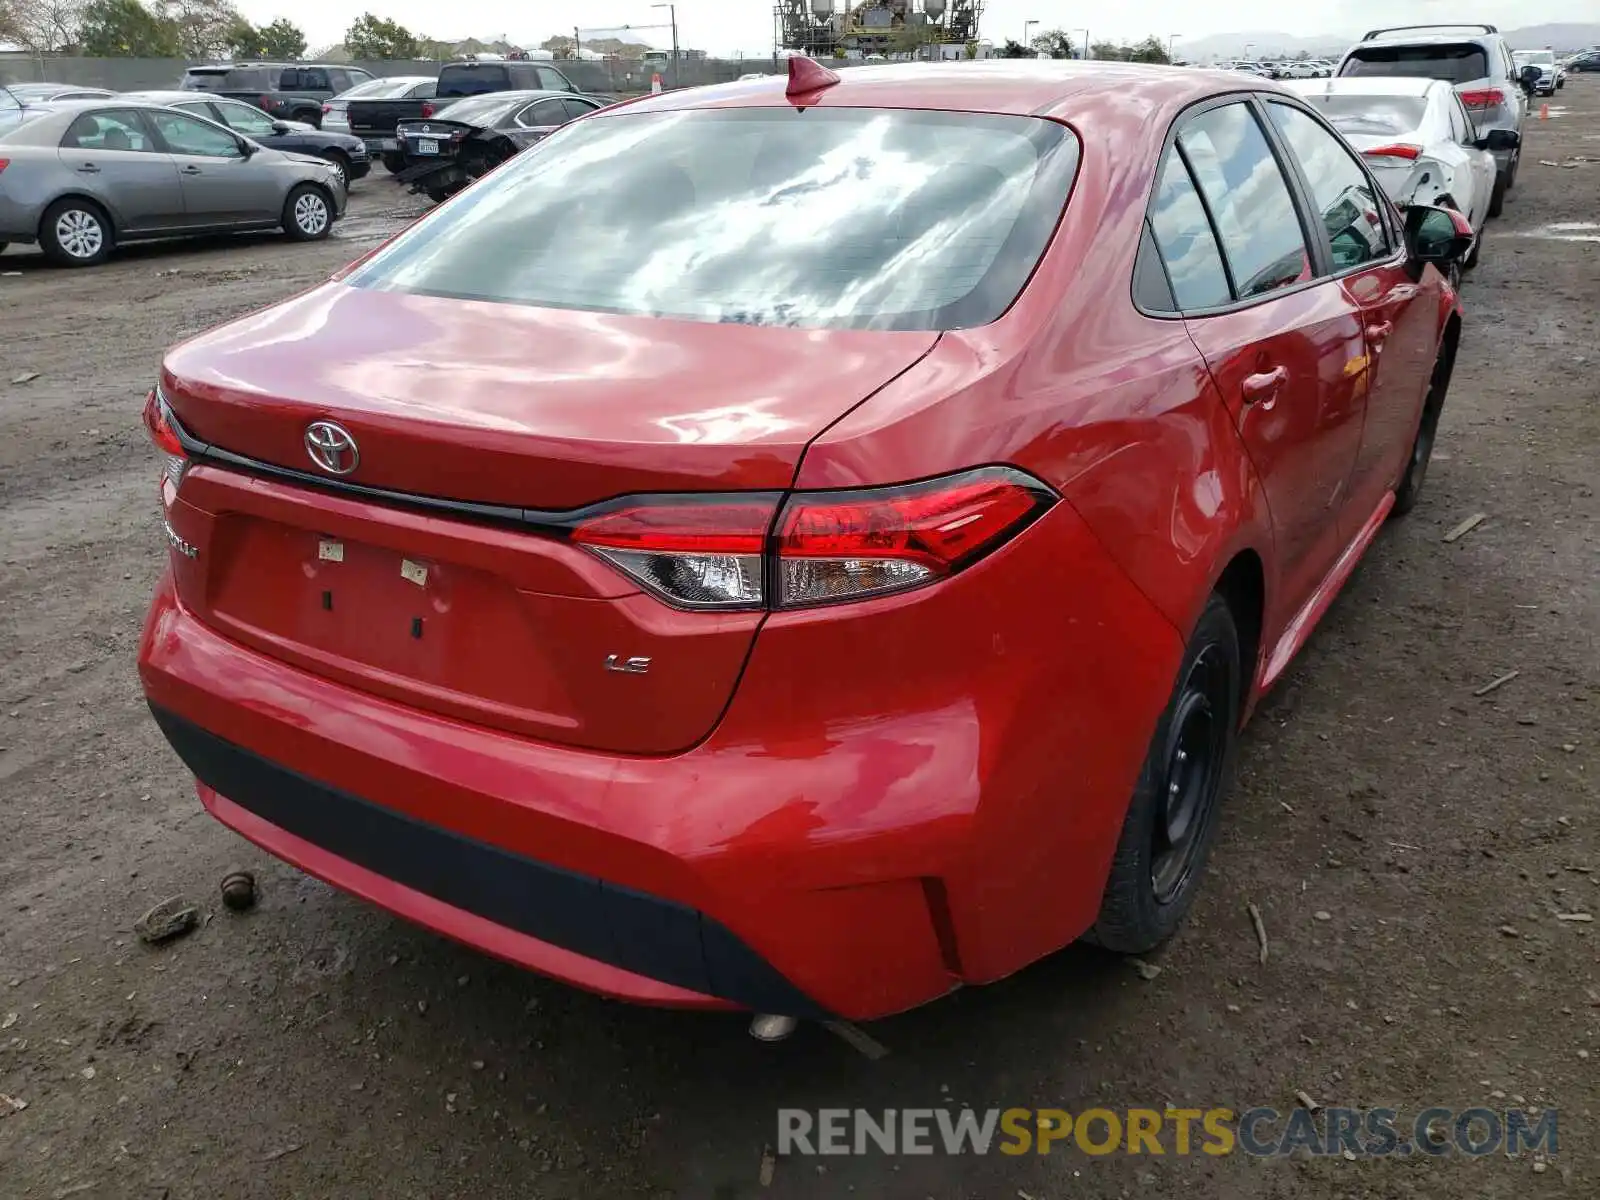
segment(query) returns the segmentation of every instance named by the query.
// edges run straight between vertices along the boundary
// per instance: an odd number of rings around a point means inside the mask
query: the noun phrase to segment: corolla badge
[[[313,463],[330,474],[342,476],[350,474],[359,463],[359,451],[353,436],[339,424],[328,421],[316,421],[307,427],[304,437],[306,450]]]

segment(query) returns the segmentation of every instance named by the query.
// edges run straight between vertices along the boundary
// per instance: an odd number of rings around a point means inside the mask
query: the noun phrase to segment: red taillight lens
[[[326,115],[333,111],[333,106],[329,103],[324,103],[321,108],[322,113]]]
[[[10,160],[5,158],[0,158],[0,172],[2,172],[9,166]]]
[[[1409,160],[1415,161],[1420,155],[1422,147],[1411,144],[1394,144],[1363,150],[1363,156],[1370,158],[1389,158]]]
[[[148,394],[142,415],[144,424],[154,444],[163,457],[163,476],[176,489],[180,484],[187,465],[187,460],[183,446],[174,429],[169,408],[158,390],[153,390]]]
[[[718,497],[641,499],[583,521],[572,531],[572,541],[585,546],[672,603],[691,608],[751,608],[763,605],[763,551],[779,498],[774,494],[723,499]]]
[[[778,533],[777,607],[792,607],[846,600],[915,586],[950,574],[997,548],[1048,508],[1055,498],[1042,484],[1008,468],[990,468],[906,487],[859,492],[796,494],[786,505]]]
[[[421,107],[421,116],[424,118],[430,118],[434,116],[437,110],[435,106],[430,102],[425,101]]]
[[[1480,108],[1484,109],[1496,107],[1504,103],[1505,95],[1501,89],[1495,88],[1463,91],[1459,93],[1462,102],[1469,108]]]
[[[276,102],[272,96],[264,94],[258,97],[258,105],[265,111],[269,111],[274,107]]]
[[[636,498],[580,521],[570,534],[572,538],[671,603],[688,608],[793,608],[851,600],[903,590],[948,576],[1001,547],[1051,506],[1057,498],[1044,484],[1014,469],[993,467],[911,485],[858,491],[794,493],[775,522],[779,495]]]

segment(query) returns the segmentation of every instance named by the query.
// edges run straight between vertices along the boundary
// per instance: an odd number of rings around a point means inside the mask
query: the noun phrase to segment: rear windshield
[[[404,97],[417,82],[409,79],[374,79],[362,82],[348,89],[335,98],[342,100],[365,99],[384,99]]]
[[[268,70],[262,66],[230,69],[191,69],[187,71],[180,86],[182,90],[213,92],[265,89],[272,90],[273,83]]]
[[[1457,84],[1474,82],[1490,75],[1487,55],[1482,47],[1471,43],[1456,44],[1379,46],[1361,47],[1353,51],[1341,69],[1341,76],[1427,77]]]
[[[1334,126],[1347,135],[1372,134],[1384,135],[1403,133],[1418,129],[1422,125],[1427,105],[1427,98],[1418,96],[1374,96],[1317,94],[1303,97],[1309,105],[1319,110]]]
[[[530,102],[530,97],[520,94],[511,100],[504,92],[456,100],[438,109],[437,114],[440,119],[492,126],[507,109]]]
[[[1039,118],[911,110],[751,108],[628,114],[576,122],[524,153],[402,236],[348,279],[353,286],[470,299],[706,321],[803,327],[929,330],[975,326],[999,317],[1020,292],[1054,230],[1078,166],[1078,142],[1063,126]]]
[[[1529,65],[1550,66],[1555,65],[1555,57],[1552,51],[1515,51],[1512,58],[1517,66]]]
[[[436,94],[441,97],[477,95],[490,92],[510,90],[511,86],[509,71],[503,66],[479,65],[448,65],[442,69],[438,78]]]

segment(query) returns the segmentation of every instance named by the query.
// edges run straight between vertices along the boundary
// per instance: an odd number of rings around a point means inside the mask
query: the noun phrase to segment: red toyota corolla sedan
[[[344,889],[512,962],[626,1000],[800,1017],[875,1018],[1008,973],[1079,938],[1142,952],[1173,933],[1201,877],[1242,721],[1291,660],[1381,527],[1421,487],[1461,325],[1446,275],[1471,238],[1445,211],[1394,211],[1358,155],[1296,97],[1247,76],[1117,65],[1004,62],[828,70],[797,59],[789,77],[658,95],[580,120],[484,179],[330,282],[171,350],[145,416],[166,463],[160,491],[171,555],[140,645],[141,676],[154,714],[215,816],[270,852]]]

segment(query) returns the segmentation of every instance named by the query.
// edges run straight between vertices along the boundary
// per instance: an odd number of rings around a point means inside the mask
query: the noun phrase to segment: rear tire
[[[1396,490],[1391,516],[1403,516],[1416,506],[1425,481],[1436,437],[1438,423],[1449,384],[1452,367],[1452,351],[1447,347],[1442,349],[1435,365],[1424,401],[1421,418],[1405,471]]]
[[[389,173],[396,174],[405,168],[406,162],[403,155],[397,152],[383,152],[381,159],[383,165]]]
[[[1505,173],[1497,173],[1491,197],[1488,213],[1488,218],[1498,218],[1502,215],[1507,188]]]
[[[446,189],[437,187],[429,187],[425,189],[425,194],[436,204],[441,203],[448,198],[453,193]]]
[[[100,265],[110,255],[114,239],[111,222],[103,210],[91,201],[74,197],[58,201],[47,209],[41,221],[39,240],[44,253],[56,264],[73,267]]]
[[[1506,173],[1506,182],[1505,189],[1507,193],[1515,189],[1518,170],[1520,163],[1520,152],[1514,152],[1508,169]]]
[[[324,240],[330,233],[333,221],[334,203],[323,189],[312,184],[302,183],[293,188],[286,199],[282,217],[282,226],[287,236],[294,241]]]
[[[1086,939],[1111,951],[1130,954],[1146,952],[1168,939],[1176,930],[1194,899],[1215,832],[1219,808],[1229,783],[1238,736],[1245,672],[1236,622],[1223,596],[1211,594],[1186,648],[1169,703],[1160,718],[1128,809],[1096,922]]]

